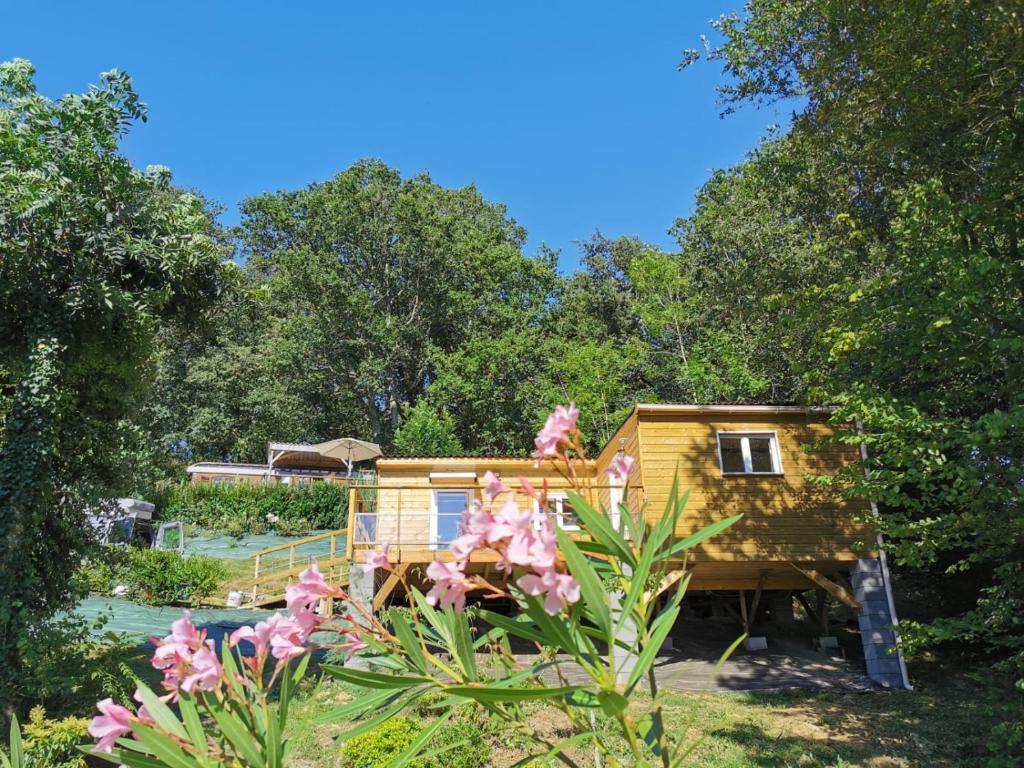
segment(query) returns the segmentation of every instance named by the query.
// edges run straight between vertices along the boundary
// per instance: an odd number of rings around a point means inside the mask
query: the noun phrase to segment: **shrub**
[[[354,737],[346,742],[341,751],[341,768],[384,768],[407,747],[422,730],[422,726],[408,718],[400,717],[393,717],[367,732]],[[417,768],[426,768],[421,760],[411,764]]]
[[[226,576],[225,568],[218,560],[200,555],[184,557],[174,551],[149,549],[132,549],[126,561],[115,570],[114,581],[128,586],[130,598],[154,605],[194,603],[214,593]]]
[[[385,768],[417,737],[424,727],[415,721],[405,717],[394,717],[371,730],[349,740],[341,750],[341,768]],[[483,732],[475,724],[468,722],[457,722],[443,725],[430,740],[424,751],[428,752],[450,745],[460,745],[438,755],[409,762],[410,768],[483,768],[490,764],[491,750],[484,738]]]
[[[145,495],[157,506],[156,517],[165,520],[179,520],[199,527],[223,531],[231,535],[241,535],[272,530],[286,535],[316,529],[337,529],[347,524],[348,490],[346,486],[327,482],[318,482],[307,486],[237,484],[228,486],[205,483],[184,483],[164,486]]]
[[[86,764],[83,754],[79,751],[78,746],[91,743],[88,731],[89,719],[81,717],[69,717],[58,720],[47,719],[45,709],[41,706],[36,706],[31,710],[28,721],[24,726],[23,733],[24,737],[23,746],[28,763],[34,768],[84,768]]]

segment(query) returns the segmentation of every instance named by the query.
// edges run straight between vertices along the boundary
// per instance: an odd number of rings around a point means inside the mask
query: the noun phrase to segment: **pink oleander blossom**
[[[558,456],[560,444],[568,440],[569,434],[575,430],[579,412],[575,405],[571,403],[567,408],[560,405],[549,415],[544,426],[536,435],[534,457],[538,459]]]
[[[364,561],[361,567],[364,573],[368,573],[378,568],[390,570],[391,566],[388,557],[390,543],[385,543],[380,551],[372,550],[365,551],[363,555]]]
[[[309,567],[299,574],[299,583],[289,585],[286,589],[286,604],[290,612],[294,614],[325,597],[333,595],[336,591],[329,586],[320,572],[316,561],[314,560]]]
[[[609,464],[606,472],[613,483],[620,485],[625,485],[635,462],[635,458],[622,454],[616,454]]]
[[[343,637],[347,640],[340,645],[341,649],[351,654],[368,647],[368,644],[362,640],[358,632],[351,630],[343,633]]]
[[[428,577],[435,582],[426,596],[427,602],[431,605],[440,605],[441,609],[453,605],[456,611],[460,612],[465,608],[466,594],[473,586],[463,571],[466,562],[459,562],[447,563],[439,561],[433,561],[428,567],[426,573]]]
[[[189,674],[182,679],[180,687],[186,692],[191,692],[197,689],[205,691],[216,691],[220,686],[223,674],[223,668],[217,656],[216,649],[213,641],[209,640],[206,644],[193,654],[189,666]]]
[[[125,707],[114,703],[111,697],[98,702],[96,706],[100,714],[94,717],[88,727],[88,733],[97,740],[94,750],[108,753],[112,752],[118,738],[131,732],[131,721],[134,715]]]
[[[518,480],[522,489],[523,493],[532,498],[537,498],[538,495],[532,484],[523,476],[519,476]]]
[[[485,495],[492,501],[502,493],[509,492],[511,489],[502,483],[500,476],[491,471],[486,471],[484,478],[485,486],[484,491]]]
[[[472,553],[483,546],[485,542],[485,538],[482,534],[472,533],[468,533],[460,536],[453,540],[449,545],[449,549],[456,558],[461,561],[466,560],[470,557]]]
[[[229,644],[233,647],[244,641],[254,645],[257,659],[262,661],[269,651],[272,656],[280,661],[285,661],[305,653],[304,643],[308,636],[311,627],[315,627],[320,621],[309,622],[304,613],[301,618],[292,616],[286,617],[280,613],[276,613],[267,620],[259,622],[254,626],[241,626],[230,635]]]
[[[545,595],[544,610],[552,616],[556,615],[568,604],[576,603],[580,598],[580,588],[575,578],[570,575],[561,574],[553,569],[547,569],[538,574],[526,574],[517,579],[517,585],[528,595],[534,596]]]
[[[320,624],[326,621],[326,618],[315,613],[310,608],[306,607],[292,612],[291,618],[301,629],[303,639],[306,640],[318,628]]]
[[[163,639],[151,638],[156,648],[151,661],[153,667],[163,672],[164,677],[162,686],[174,695],[185,678],[190,675],[194,655],[204,647],[206,633],[197,629],[192,623],[190,610],[183,611],[183,617],[172,624],[171,633]]]

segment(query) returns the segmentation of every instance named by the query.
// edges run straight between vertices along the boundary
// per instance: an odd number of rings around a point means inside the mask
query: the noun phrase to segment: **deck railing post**
[[[402,521],[402,514],[401,505],[403,490],[398,488],[397,495],[396,528],[396,542],[397,546],[401,547],[403,542],[401,533]]]
[[[354,486],[349,485],[349,492],[348,515],[348,530],[346,542],[346,555],[347,559],[351,560],[354,553],[354,541],[356,533],[356,517],[358,493],[358,489]]]
[[[258,598],[259,581],[261,561],[261,557],[258,553],[255,557],[253,590],[252,599],[253,604],[255,605]]]

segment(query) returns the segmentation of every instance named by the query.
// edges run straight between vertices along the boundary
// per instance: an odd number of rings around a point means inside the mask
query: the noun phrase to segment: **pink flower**
[[[101,714],[94,717],[88,727],[88,733],[97,740],[95,751],[112,752],[117,739],[131,732],[132,712],[125,707],[114,703],[110,697],[96,703],[97,709]]]
[[[427,576],[435,582],[425,598],[430,605],[440,604],[441,609],[453,605],[458,613],[465,608],[465,595],[472,587],[472,583],[467,578],[463,570],[465,562],[446,563],[439,561],[433,561],[427,568]]]
[[[484,475],[485,486],[484,493],[492,501],[500,494],[511,490],[501,482],[500,476],[488,470]]]
[[[352,654],[369,646],[362,640],[358,632],[350,630],[343,633],[343,637],[347,638],[345,642],[340,645],[341,649],[347,651]]]
[[[510,541],[506,550],[506,557],[509,563],[516,565],[528,566],[537,570],[541,570],[553,567],[556,555],[556,541],[549,521],[545,520],[546,530],[517,533]]]
[[[304,643],[311,629],[316,627],[323,620],[306,610],[300,617],[285,617],[280,613],[276,613],[266,621],[258,622],[254,627],[246,626],[239,627],[230,635],[229,644],[233,647],[244,641],[251,643],[256,651],[256,656],[259,661],[256,666],[260,666],[268,651],[272,656],[280,661],[286,661],[305,652]],[[308,617],[316,617],[311,622]]]
[[[298,584],[290,585],[286,588],[286,603],[289,611],[294,613],[308,607],[323,598],[334,594],[334,590],[328,585],[319,570],[315,559],[309,567],[300,573]]]
[[[606,472],[613,483],[620,485],[625,485],[628,479],[628,476],[635,462],[634,458],[623,454],[616,454],[609,464]]]
[[[549,415],[544,426],[536,435],[533,456],[539,460],[543,458],[557,456],[559,445],[567,440],[570,432],[575,430],[579,412],[575,405],[571,403],[567,408],[560,405]]]
[[[379,568],[390,570],[391,565],[388,559],[389,543],[385,543],[380,552],[373,550],[368,550],[364,552],[364,562],[361,566],[365,574]]]
[[[537,498],[537,493],[532,484],[525,478],[519,475],[518,480],[523,491],[527,495],[533,498]]]
[[[489,543],[494,543],[503,539],[530,532],[532,528],[533,514],[528,510],[520,510],[514,497],[509,497],[499,511],[494,516],[492,524],[486,532],[486,538]]]
[[[318,615],[308,608],[303,608],[299,610],[292,612],[291,619],[299,626],[302,633],[303,639],[307,639],[326,618]]]
[[[517,579],[517,584],[527,595],[538,596],[545,593],[544,610],[551,615],[557,615],[567,603],[571,604],[577,602],[580,598],[580,588],[575,578],[570,575],[561,574],[553,569],[547,569],[537,574],[526,574]]]
[[[173,623],[171,633],[163,639],[152,638],[152,641],[157,647],[150,663],[164,674],[163,687],[173,693],[176,692],[183,679],[189,675],[194,654],[204,647],[205,631],[200,631],[192,624],[190,611],[185,610],[182,618]]]
[[[449,549],[458,560],[465,560],[484,543],[485,539],[483,535],[474,533],[468,533],[460,536],[453,540],[449,545]]]
[[[197,688],[206,691],[213,691],[219,687],[223,673],[223,669],[217,656],[214,643],[212,639],[192,655],[189,673],[182,681],[180,687],[186,692],[191,692]]]

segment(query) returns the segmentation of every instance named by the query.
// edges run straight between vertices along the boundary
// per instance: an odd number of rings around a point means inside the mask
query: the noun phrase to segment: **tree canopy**
[[[146,112],[125,74],[108,71],[89,92],[52,101],[37,92],[30,63],[17,60],[0,65],[0,413],[0,593],[0,700],[9,706],[16,700],[22,654],[42,621],[74,603],[69,581],[89,543],[83,532],[85,510],[122,491],[128,485],[126,463],[139,438],[141,401],[150,380],[156,329],[186,318],[214,299],[223,284],[223,254],[203,199],[173,188],[166,168],[134,169],[118,152],[118,141],[133,121],[144,119]]]

